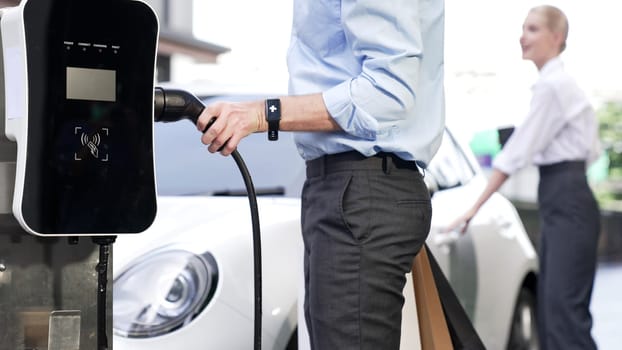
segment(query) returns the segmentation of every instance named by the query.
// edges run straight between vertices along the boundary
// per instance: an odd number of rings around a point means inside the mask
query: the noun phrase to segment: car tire
[[[536,299],[533,292],[524,286],[520,291],[514,310],[507,350],[538,350],[539,348],[537,327],[536,318]]]
[[[290,338],[287,345],[286,346],[285,350],[298,350],[298,335],[297,328],[295,328],[293,333]]]

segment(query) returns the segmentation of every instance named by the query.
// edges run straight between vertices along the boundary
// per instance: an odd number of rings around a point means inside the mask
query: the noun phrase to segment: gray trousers
[[[538,192],[540,216],[542,227],[540,247],[540,271],[538,281],[538,322],[541,350],[590,350],[597,348],[591,335],[592,319],[589,308],[597,261],[597,246],[600,229],[600,218],[598,206],[586,180],[584,162],[564,162],[540,167],[540,182]]]
[[[405,162],[387,153],[367,158],[355,152],[349,152],[324,157],[307,162],[307,176],[302,195],[302,229],[304,241],[305,296],[304,307],[312,350],[348,350],[353,349],[388,350],[399,349],[401,329],[401,312],[404,304],[403,289],[414,258],[428,235],[431,218],[430,197],[422,176],[412,162]]]

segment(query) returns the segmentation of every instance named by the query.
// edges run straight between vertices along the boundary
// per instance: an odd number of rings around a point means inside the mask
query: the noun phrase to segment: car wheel
[[[533,292],[527,288],[523,287],[520,292],[518,297],[513,316],[509,340],[507,350],[539,350],[536,317],[536,300]]]
[[[286,346],[285,350],[298,350],[298,335],[297,328],[295,328],[293,333],[290,338],[287,345]]]

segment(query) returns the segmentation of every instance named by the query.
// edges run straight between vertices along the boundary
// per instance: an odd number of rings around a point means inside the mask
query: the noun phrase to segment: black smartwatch
[[[265,108],[266,120],[268,123],[268,140],[273,141],[278,140],[278,136],[279,124],[281,117],[281,107],[279,99],[267,99],[265,102]]]

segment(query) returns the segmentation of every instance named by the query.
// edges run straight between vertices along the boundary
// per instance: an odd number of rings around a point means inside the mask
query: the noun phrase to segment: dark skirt
[[[600,217],[598,205],[587,182],[585,161],[572,161],[540,166],[540,181],[538,189],[538,197],[541,226],[541,235],[539,251],[540,269],[538,284],[538,321],[541,349],[549,350],[558,349],[597,349],[591,334],[592,320],[589,307],[597,260],[597,247],[600,228]]]

